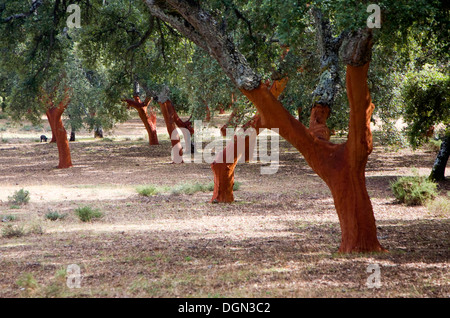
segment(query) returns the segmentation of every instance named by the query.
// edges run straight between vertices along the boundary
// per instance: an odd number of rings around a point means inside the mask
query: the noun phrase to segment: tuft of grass
[[[34,277],[32,273],[23,273],[16,282],[17,285],[28,294],[38,289],[39,285]]]
[[[6,238],[21,237],[25,235],[25,231],[23,226],[8,224],[7,226],[2,229],[2,237]]]
[[[450,216],[450,201],[448,198],[444,197],[438,197],[431,201],[427,202],[426,206],[429,212],[435,215],[441,216],[442,217],[446,217]]]
[[[210,182],[205,184],[197,182],[191,183],[193,182],[187,182],[183,183],[170,187],[162,187],[154,185],[148,185],[137,187],[136,190],[140,195],[145,196],[150,196],[157,195],[161,193],[167,192],[173,195],[188,194],[193,194],[197,192],[208,192],[214,190],[214,182]],[[233,186],[233,190],[238,191],[242,183],[236,181]]]
[[[30,199],[29,191],[22,189],[19,190],[14,192],[14,193],[12,196],[8,197],[9,203],[15,206],[19,206],[28,203]]]
[[[152,196],[161,193],[161,188],[157,186],[153,185],[148,185],[144,186],[137,187],[136,190],[140,195],[145,196]]]
[[[417,176],[411,176],[401,177],[391,184],[391,188],[395,196],[401,203],[405,203],[407,205],[422,205],[429,201],[437,196],[437,184],[430,180],[426,177],[415,175]]]
[[[97,209],[92,209],[92,208],[88,206],[83,206],[85,207],[80,207],[75,210],[75,212],[79,219],[83,222],[90,222],[94,219],[97,219],[102,217],[104,215]]]
[[[0,218],[2,222],[12,222],[17,220],[17,217],[14,215],[3,215],[5,216],[1,216]]]
[[[197,192],[206,192],[211,191],[215,188],[213,183],[203,184],[197,182],[195,183],[185,183],[176,185],[171,189],[170,193],[174,195],[185,194],[193,194]]]
[[[49,211],[45,216],[46,219],[53,221],[55,221],[59,219],[63,219],[68,215],[66,214],[59,214],[58,212],[54,211]]]
[[[43,235],[45,231],[44,231],[43,227],[39,224],[32,224],[27,232],[27,234]]]

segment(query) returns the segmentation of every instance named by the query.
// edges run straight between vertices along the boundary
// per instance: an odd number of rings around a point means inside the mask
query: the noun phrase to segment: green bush
[[[59,219],[64,219],[66,216],[66,214],[59,214],[58,212],[54,211],[49,211],[45,216],[46,219],[53,221],[55,221]]]
[[[17,220],[17,217],[14,215],[3,215],[5,216],[1,216],[0,218],[2,222],[11,222]]]
[[[14,194],[10,197],[8,197],[9,202],[14,205],[18,205],[27,204],[29,201],[30,200],[29,191],[22,189],[19,190],[14,192]]]
[[[239,190],[242,183],[238,181],[235,181],[233,187],[233,191],[237,191]]]
[[[394,195],[399,201],[408,205],[422,205],[429,200],[434,198],[437,194],[437,185],[433,182],[427,178],[422,176],[407,176],[398,178],[391,186]]]
[[[141,186],[136,189],[136,190],[140,195],[145,196],[151,196],[159,194],[161,192],[161,188],[158,187],[154,185],[148,185],[144,186]]]
[[[91,207],[87,206],[83,207],[81,207],[76,209],[75,212],[76,214],[82,222],[89,222],[93,220],[94,219],[100,218],[104,215],[97,209],[92,209]]]

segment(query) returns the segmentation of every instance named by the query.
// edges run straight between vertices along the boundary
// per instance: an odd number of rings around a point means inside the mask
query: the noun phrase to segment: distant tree
[[[434,127],[440,124],[444,127],[438,138],[442,140],[441,146],[430,175],[431,180],[442,181],[445,177],[445,170],[450,153],[450,75],[445,74],[433,66],[426,64],[423,69],[417,72],[410,72],[406,74],[402,88],[402,96],[404,103],[404,117],[407,124],[407,134],[413,148],[417,148],[430,137]]]

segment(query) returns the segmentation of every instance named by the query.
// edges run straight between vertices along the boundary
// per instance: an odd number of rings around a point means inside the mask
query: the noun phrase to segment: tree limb
[[[169,0],[164,2],[164,7],[159,1],[149,0],[145,0],[152,14],[162,19],[173,26],[180,32],[204,49],[217,60],[225,72],[236,85],[241,89],[252,90],[259,86],[261,78],[248,64],[245,58],[236,48],[232,40],[221,30],[219,25],[211,15],[192,2],[177,0]],[[167,4],[182,17],[166,14]]]
[[[24,19],[28,17],[37,11],[37,10],[43,3],[43,1],[41,0],[33,0],[29,11],[28,12],[16,14],[0,20],[0,23],[7,23],[14,20],[20,19]],[[1,14],[1,10],[0,12]]]

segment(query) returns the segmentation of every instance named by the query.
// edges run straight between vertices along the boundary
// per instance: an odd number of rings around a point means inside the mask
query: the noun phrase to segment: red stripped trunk
[[[53,126],[52,133],[55,137],[59,154],[59,163],[58,168],[62,169],[72,167],[71,155],[70,150],[67,134],[62,121],[62,115],[66,107],[67,106],[61,105],[58,107],[53,107],[48,109],[46,113],[51,127]]]
[[[253,147],[256,141],[256,136],[258,135],[261,128],[265,128],[262,124],[260,115],[256,114],[250,121],[243,125],[242,129],[253,128],[249,135],[234,136],[232,141],[228,143],[225,149],[216,156],[216,160],[211,165],[214,175],[214,187],[213,196],[210,202],[217,203],[229,203],[234,201],[233,189],[234,183],[234,172],[236,165],[242,156],[244,155],[245,161],[248,162],[253,152]],[[277,98],[283,91],[287,83],[287,79],[283,79],[279,81],[274,81],[270,89],[271,94]]]
[[[56,141],[55,126],[53,120],[51,120],[49,112],[49,110],[47,110],[46,113],[47,118],[49,122],[50,127],[52,132],[52,137],[50,141],[50,143],[55,143]]]
[[[341,244],[339,251],[344,253],[355,252],[375,252],[384,251],[377,239],[375,220],[370,199],[367,192],[365,180],[365,168],[369,155],[372,150],[372,137],[370,129],[370,120],[374,107],[371,101],[367,83],[368,62],[363,66],[355,66],[347,65],[347,91],[350,107],[350,119],[348,140],[343,144],[334,144],[328,141],[330,132],[326,126],[326,120],[330,114],[327,106],[317,105],[313,107],[309,129],[296,120],[287,112],[264,84],[251,91],[242,90],[245,95],[254,103],[261,115],[263,127],[279,127],[279,133],[302,153],[305,159],[314,171],[324,180],[331,190],[341,227]]]
[[[166,125],[169,136],[172,146],[172,153],[179,158],[182,158],[183,152],[181,144],[179,135],[177,130],[174,116],[173,105],[170,100],[166,100],[164,103],[158,102],[160,106]],[[181,163],[184,161],[175,160],[173,162]]]
[[[134,96],[134,100],[128,100],[130,99],[123,100],[128,103],[128,107],[132,107],[136,109],[140,118],[144,125],[148,134],[149,140],[149,145],[158,145],[159,143],[157,135],[156,124],[156,116],[150,107],[150,114],[148,113],[148,109],[151,99],[149,98],[142,102],[138,96]]]
[[[152,145],[158,145],[159,143],[157,135],[156,124],[156,115],[153,114],[149,115],[147,111],[147,107],[143,108],[138,108],[138,114],[145,126],[148,134],[149,140],[149,144]]]

